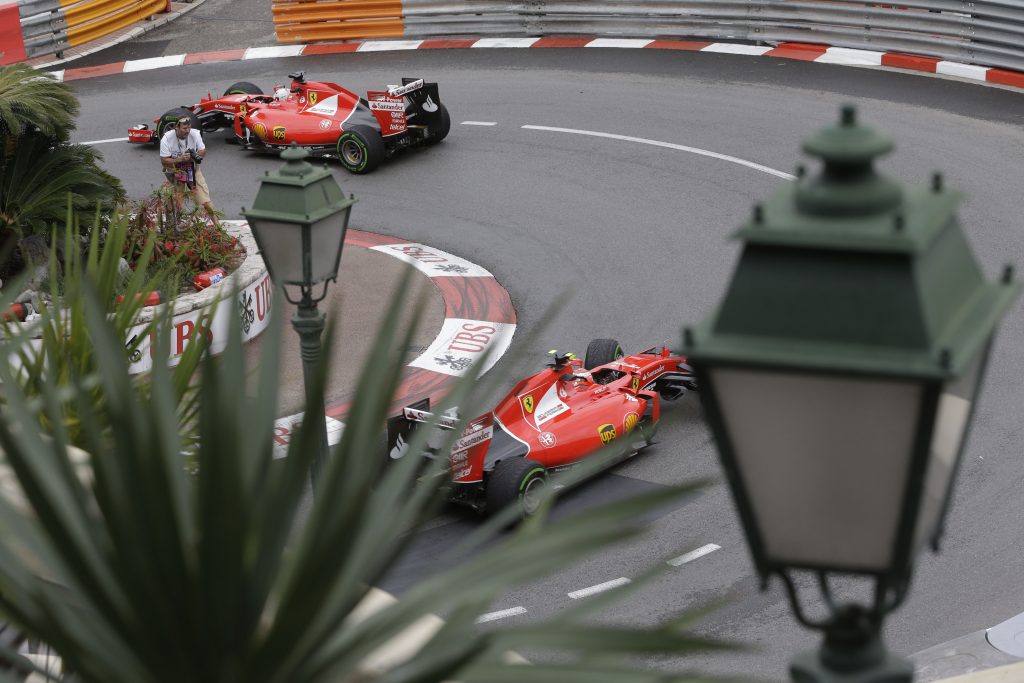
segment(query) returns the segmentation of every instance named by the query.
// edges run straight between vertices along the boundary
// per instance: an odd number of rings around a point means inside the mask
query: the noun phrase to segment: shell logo
[[[255,135],[261,139],[265,139],[267,135],[267,131],[266,126],[262,123],[256,123],[253,128]]]
[[[631,432],[635,428],[639,421],[639,417],[636,413],[630,412],[625,416],[624,421],[624,432],[627,433]]]

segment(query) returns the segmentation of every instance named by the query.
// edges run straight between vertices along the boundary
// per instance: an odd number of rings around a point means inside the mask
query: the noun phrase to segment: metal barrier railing
[[[402,18],[403,4],[402,0],[339,0],[320,2],[313,0],[272,0],[272,16],[279,42],[302,43],[323,40],[340,40],[370,38],[402,38],[404,29]]]
[[[8,64],[53,53],[60,58],[66,48],[85,44],[169,9],[170,0],[17,0],[17,25],[14,25],[15,13],[0,11],[0,64]]]
[[[911,0],[897,4],[792,0],[678,2],[667,0],[554,1],[503,2],[483,0],[271,0],[278,42],[383,38],[423,39],[468,36],[584,36],[738,40],[770,43],[803,42],[890,52],[903,52],[965,63],[1024,70],[1024,0],[965,1],[961,0]]]

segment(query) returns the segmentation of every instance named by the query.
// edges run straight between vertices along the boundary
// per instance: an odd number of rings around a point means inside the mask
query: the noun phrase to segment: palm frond
[[[25,632],[55,647],[77,681],[112,683],[315,683],[357,679],[373,655],[390,646],[427,613],[445,613],[448,620],[414,655],[375,675],[394,683],[510,680],[522,671],[498,658],[499,648],[549,641],[579,658],[579,667],[541,665],[530,670],[530,681],[583,680],[581,671],[602,671],[596,682],[684,680],[638,669],[594,667],[595,657],[660,653],[683,654],[720,645],[688,634],[686,620],[635,630],[563,621],[484,633],[475,627],[475,616],[508,587],[537,579],[609,544],[637,538],[650,512],[692,493],[693,487],[664,488],[552,523],[541,519],[497,540],[499,525],[485,525],[490,542],[455,568],[419,582],[394,603],[360,619],[352,618],[371,588],[413,542],[415,529],[437,512],[444,499],[445,462],[405,458],[389,466],[377,445],[412,330],[399,327],[403,288],[396,293],[374,345],[342,438],[322,475],[311,514],[300,520],[310,461],[319,441],[312,420],[295,431],[287,459],[272,461],[272,426],[276,402],[277,336],[264,339],[264,365],[253,388],[248,384],[237,314],[223,355],[200,362],[197,475],[185,474],[174,373],[160,366],[145,390],[127,374],[122,341],[89,271],[81,277],[79,322],[93,346],[90,363],[71,366],[61,380],[76,391],[82,443],[88,447],[91,478],[85,481],[68,456],[69,433],[42,434],[36,412],[58,420],[67,406],[66,391],[53,380],[41,382],[31,400],[0,366],[10,409],[0,412],[0,442],[23,490],[30,514],[0,496],[0,611]],[[450,400],[473,401],[489,384],[470,374],[457,385]],[[333,335],[327,334],[323,359],[332,356]],[[315,376],[325,377],[325,359]]]
[[[56,81],[52,75],[23,63],[0,66],[0,140],[9,136],[19,137],[29,132],[37,131],[46,138],[64,142],[75,127],[75,120],[79,111],[79,104],[71,88],[67,84]]]
[[[100,153],[88,145],[51,145],[48,140],[38,135],[23,136],[13,153],[0,168],[0,229],[17,229],[25,233],[46,231],[49,225],[64,223],[70,196],[74,214],[79,220],[90,222],[98,204],[110,210],[125,196],[119,181],[98,167]]]

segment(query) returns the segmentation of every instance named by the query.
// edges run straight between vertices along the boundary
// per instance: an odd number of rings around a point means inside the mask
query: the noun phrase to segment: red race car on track
[[[306,81],[303,72],[289,74],[290,88],[276,87],[273,95],[265,95],[259,87],[249,82],[239,82],[228,87],[223,96],[216,98],[209,94],[197,104],[172,109],[153,121],[153,127],[143,123],[128,130],[128,141],[134,143],[158,142],[165,131],[184,115],[192,119],[192,127],[205,134],[227,128],[227,140],[238,142],[245,149],[276,153],[294,143],[307,149],[311,155],[337,158],[346,169],[354,173],[368,173],[397,151],[412,146],[436,144],[446,137],[450,129],[450,117],[439,97],[437,84],[404,77],[400,86],[388,86],[386,90],[368,92],[364,99],[334,83]]]
[[[552,351],[553,361],[542,371],[519,382],[493,410],[469,421],[447,455],[452,481],[451,500],[484,511],[494,511],[516,503],[524,515],[534,514],[539,506],[539,493],[546,484],[548,473],[564,470],[592,455],[616,439],[631,439],[622,457],[630,457],[650,443],[660,418],[660,399],[674,400],[696,387],[694,376],[684,357],[673,354],[664,346],[624,357],[619,343],[611,339],[595,339],[590,343],[584,360]],[[427,401],[405,408],[402,414],[388,421],[388,456],[396,460],[407,452],[409,435],[418,424],[436,420],[441,428],[454,429],[458,420],[431,415]]]

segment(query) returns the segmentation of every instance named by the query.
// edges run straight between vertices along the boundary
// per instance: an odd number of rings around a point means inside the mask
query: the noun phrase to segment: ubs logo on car
[[[527,414],[532,414],[535,406],[534,399],[532,395],[527,395],[522,398],[522,405],[524,409]]]
[[[273,129],[273,136],[275,140],[282,141],[285,139],[286,129],[284,126],[275,126]]]
[[[603,444],[608,444],[615,439],[617,435],[614,424],[608,423],[600,426],[598,432],[601,440]]]

